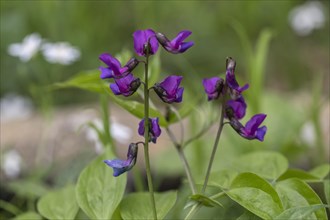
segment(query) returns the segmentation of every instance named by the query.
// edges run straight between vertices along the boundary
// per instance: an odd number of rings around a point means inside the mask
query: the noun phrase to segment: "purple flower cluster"
[[[209,101],[217,99],[221,96],[226,99],[225,110],[225,116],[229,121],[229,123],[236,132],[243,137],[250,140],[253,139],[258,139],[259,141],[263,141],[267,130],[266,126],[259,127],[267,116],[264,114],[256,114],[243,126],[240,121],[245,115],[246,110],[247,106],[243,97],[242,92],[248,89],[249,85],[247,84],[242,87],[240,87],[235,77],[235,69],[236,63],[233,59],[229,57],[226,62],[226,76],[225,80],[221,78],[217,77],[213,77],[208,79],[203,79],[203,85]]]
[[[102,53],[99,58],[107,67],[98,67],[101,72],[100,78],[105,79],[114,79],[114,83],[110,83],[110,88],[115,95],[130,96],[134,94],[143,82],[138,78],[134,77],[132,72],[138,65],[141,61],[135,58],[130,59],[124,66],[114,57],[107,53]],[[171,53],[176,54],[184,52],[195,44],[192,42],[184,42],[185,39],[191,35],[191,31],[182,31],[172,40],[170,40],[163,34],[150,29],[145,30],[138,30],[133,33],[134,45],[135,52],[140,56],[148,57],[157,53],[160,44],[165,50]],[[183,76],[170,75],[160,82],[149,88],[154,90],[161,100],[166,103],[180,103],[182,99],[184,88],[180,86]],[[137,155],[138,143],[131,143],[128,148],[127,160],[121,160],[117,159],[113,160],[105,160],[104,162],[114,170],[114,176],[118,176],[129,170],[135,165]],[[149,118],[148,139],[147,141],[155,143],[161,132],[158,118]],[[138,134],[144,137],[145,129],[145,118],[139,123]]]

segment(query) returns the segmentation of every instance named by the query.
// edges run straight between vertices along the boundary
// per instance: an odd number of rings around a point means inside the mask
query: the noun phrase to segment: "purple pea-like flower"
[[[99,67],[99,69],[101,72],[101,76],[99,76],[103,79],[110,78],[120,78],[124,77],[130,73],[139,63],[139,61],[138,60],[134,58],[130,59],[124,67],[122,67],[120,62],[115,58],[109,54],[108,53],[104,53],[100,55],[99,59],[107,65],[109,67]]]
[[[236,64],[235,60],[230,57],[228,59],[227,57],[226,66],[227,67],[226,74],[226,82],[230,90],[231,94],[231,96],[235,99],[236,99],[240,96],[242,92],[249,88],[249,84],[246,84],[242,87],[241,88],[236,80],[234,72],[235,72],[235,68]]]
[[[166,103],[171,103],[176,102],[178,103],[182,101],[182,97],[184,89],[183,87],[179,87],[182,79],[184,77],[180,76],[173,75],[166,77],[162,82],[158,83],[156,83],[153,87],[157,95]]]
[[[208,79],[203,79],[203,83],[204,89],[208,96],[208,101],[213,100],[218,98],[219,96],[223,91],[222,91],[224,87],[224,80],[221,78],[217,77],[213,77]]]
[[[190,36],[192,32],[190,31],[185,30],[180,32],[179,32],[177,36],[172,40],[169,40],[164,34],[160,33],[156,33],[156,37],[158,41],[164,48],[166,50],[171,53],[176,54],[185,52],[188,49],[194,45],[194,43],[192,42],[183,42],[186,38]]]
[[[157,138],[161,135],[161,130],[159,124],[159,118],[149,118],[149,142],[152,141],[150,142],[156,143]],[[145,131],[145,127],[144,125],[145,121],[146,120],[142,119],[139,124],[138,131],[139,135],[144,136]]]
[[[262,142],[267,131],[267,127],[265,126],[259,127],[267,116],[266,114],[256,114],[247,122],[245,126],[242,125],[236,118],[232,118],[230,121],[230,125],[234,128],[234,130],[238,133],[243,137],[250,140],[255,139],[257,139]]]
[[[159,45],[157,40],[155,36],[155,32],[151,29],[146,29],[148,30],[139,30],[135,31],[133,35],[134,41],[134,46],[136,53],[140,56],[147,56],[147,52],[149,56],[150,55],[154,54],[157,52]]]
[[[129,147],[127,155],[127,159],[125,160],[116,159],[112,160],[104,160],[105,163],[109,166],[113,168],[113,176],[117,177],[125,172],[129,171],[135,165],[137,157],[138,151],[138,145],[135,143],[131,143],[129,146]]]
[[[115,79],[115,83],[110,84],[110,87],[114,94],[117,95],[129,96],[133,94],[139,87],[141,83],[139,78],[135,78],[132,74],[129,74],[123,78]]]
[[[235,100],[231,100],[227,101],[226,108],[226,117],[230,119],[233,118],[235,118],[239,120],[243,118],[245,115],[247,106],[243,97],[244,96],[240,96],[239,98]]]

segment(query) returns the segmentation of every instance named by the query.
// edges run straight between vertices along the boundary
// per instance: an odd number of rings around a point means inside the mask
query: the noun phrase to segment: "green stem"
[[[145,141],[144,146],[144,153],[146,170],[149,190],[153,213],[153,217],[157,220],[156,204],[155,203],[153,188],[153,184],[151,174],[150,164],[149,155],[149,104],[149,98],[148,77],[148,65],[149,55],[147,54],[146,58],[145,67],[145,71],[144,98],[144,129],[145,127],[144,137]]]
[[[183,164],[185,171],[186,174],[188,179],[189,185],[191,189],[193,194],[196,194],[197,192],[196,186],[192,176],[191,171],[189,165],[185,156],[181,145],[177,142],[175,137],[169,128],[166,128],[166,130],[170,138],[178,152],[180,159]]]
[[[209,163],[203,185],[202,192],[203,193],[205,192],[208,181],[210,174],[211,169],[213,164],[214,159],[217,149],[220,138],[224,124],[223,122],[224,120],[225,107],[226,99],[227,98],[223,97],[222,102],[222,108],[221,113],[219,126],[216,137],[215,141],[211,155],[209,162]]]
[[[185,218],[185,220],[189,220],[202,206],[202,204],[200,203],[198,203],[194,205],[189,212]]]
[[[104,146],[107,146],[109,144],[111,147],[112,152],[116,155],[116,149],[111,136],[110,130],[109,115],[108,97],[109,96],[105,95],[102,94],[100,98],[102,114],[102,118],[105,138],[105,141]]]

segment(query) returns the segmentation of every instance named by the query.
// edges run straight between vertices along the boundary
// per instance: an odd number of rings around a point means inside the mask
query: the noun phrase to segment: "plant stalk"
[[[150,166],[149,151],[149,98],[148,77],[148,68],[149,54],[147,54],[146,57],[145,67],[145,71],[144,98],[144,129],[145,127],[144,137],[145,141],[144,146],[144,153],[146,170],[148,185],[150,195],[150,199],[152,207],[153,213],[153,218],[157,220],[157,214],[155,201],[153,189],[153,185]]]

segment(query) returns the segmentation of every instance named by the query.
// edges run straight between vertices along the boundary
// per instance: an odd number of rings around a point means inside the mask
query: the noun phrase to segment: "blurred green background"
[[[303,4],[307,1],[135,1],[10,1],[2,0],[1,5],[1,84],[0,97],[9,92],[27,95],[29,85],[34,79],[34,72],[28,77],[22,77],[18,72],[18,66],[22,64],[16,57],[8,56],[7,49],[10,44],[22,41],[25,36],[34,32],[39,33],[41,37],[53,42],[67,41],[81,50],[81,59],[73,64],[60,68],[61,73],[52,73],[52,68],[58,68],[56,64],[49,65],[43,69],[43,74],[52,74],[59,75],[56,80],[63,80],[82,70],[93,69],[97,68],[100,64],[98,57],[102,52],[118,53],[124,48],[133,49],[132,33],[136,30],[150,28],[167,34],[170,39],[183,29],[191,30],[194,34],[189,38],[195,42],[195,46],[183,56],[170,56],[164,53],[162,57],[163,72],[183,74],[188,77],[197,74],[199,78],[210,77],[223,71],[224,61],[227,56],[231,56],[235,58],[238,64],[237,69],[242,76],[248,71],[245,55],[239,38],[233,27],[233,23],[239,23],[245,30],[253,46],[261,31],[266,28],[273,32],[265,69],[266,87],[283,91],[311,90],[310,82],[315,76],[323,74],[323,94],[329,95],[329,1],[322,1],[325,20],[323,27],[314,31],[306,36],[298,36],[289,25],[289,12],[295,7]],[[56,103],[71,103],[70,96],[56,96]],[[36,62],[43,63],[43,59],[39,58]]]

